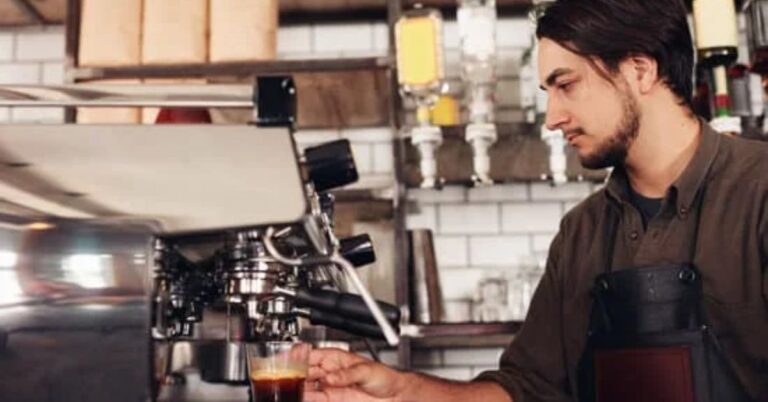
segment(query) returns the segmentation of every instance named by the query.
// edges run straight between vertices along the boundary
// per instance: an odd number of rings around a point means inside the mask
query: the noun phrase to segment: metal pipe
[[[252,85],[220,84],[210,84],[130,85],[79,84],[75,85],[46,86],[24,85],[0,85],[0,106],[55,107],[175,107],[184,108],[201,107],[254,108],[254,103],[252,98],[253,90]]]

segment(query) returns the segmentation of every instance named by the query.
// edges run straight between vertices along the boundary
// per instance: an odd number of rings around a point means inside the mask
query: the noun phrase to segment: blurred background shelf
[[[300,23],[308,21],[330,21],[334,22],[379,19],[387,18],[387,0],[280,0],[280,12],[281,24]],[[50,25],[64,23],[67,13],[67,0],[0,0],[0,26]],[[500,16],[523,15],[532,6],[532,0],[496,0]],[[436,7],[449,16],[455,13],[456,5],[456,0],[403,0],[403,7],[410,8],[418,2],[426,7]],[[741,7],[745,0],[736,0],[737,7]],[[685,0],[689,8],[692,0]]]
[[[349,21],[371,19],[382,19],[387,17],[387,0],[280,0],[280,14],[281,24],[301,23],[308,21]],[[60,24],[65,21],[67,13],[67,0],[0,0],[0,26],[14,26]],[[532,5],[532,0],[496,0],[501,15],[522,14]],[[427,7],[437,7],[449,14],[456,9],[456,0],[404,0],[403,5],[410,9],[415,3],[420,3]]]
[[[549,179],[549,151],[547,145],[541,139],[532,125],[521,123],[506,123],[498,123],[498,139],[489,150],[491,162],[490,176],[497,183],[530,182],[545,181]],[[473,153],[471,145],[465,139],[463,126],[443,128],[443,142],[438,149],[436,154],[439,175],[445,180],[444,185],[472,185],[473,163]],[[600,182],[606,179],[608,173],[604,170],[591,170],[583,168],[573,150],[567,149],[567,173],[569,180]],[[418,150],[410,144],[410,140],[405,140],[406,151],[404,173],[404,180],[408,187],[417,188],[421,182]]]

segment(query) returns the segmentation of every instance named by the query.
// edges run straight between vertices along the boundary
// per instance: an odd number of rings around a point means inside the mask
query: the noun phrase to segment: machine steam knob
[[[376,257],[372,240],[368,234],[362,234],[356,236],[340,239],[340,254],[349,261],[356,267],[361,267],[372,263],[376,261]]]
[[[317,192],[322,192],[356,182],[359,178],[352,153],[349,141],[344,139],[305,149],[305,164],[309,178],[314,185]]]

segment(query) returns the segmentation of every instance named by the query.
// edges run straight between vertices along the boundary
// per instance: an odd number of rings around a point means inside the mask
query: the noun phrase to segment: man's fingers
[[[310,365],[316,365],[321,363],[325,360],[331,359],[338,360],[339,358],[339,354],[344,352],[339,349],[331,348],[322,348],[318,349],[313,349],[310,354],[310,359],[309,361]]]
[[[314,366],[309,368],[307,376],[307,380],[310,381],[314,381],[322,379],[324,379],[327,374],[327,371],[319,367]]]
[[[366,359],[354,354],[338,349],[328,348],[312,350],[309,357],[309,362],[310,366],[319,366],[329,372],[345,368],[362,361],[366,361]]]
[[[322,391],[308,390],[304,392],[304,396],[303,401],[306,402],[332,402],[327,394]]]
[[[346,369],[337,371],[329,374],[326,377],[326,382],[330,385],[336,387],[346,387],[356,385],[370,379],[372,368],[370,363],[365,362],[356,364]]]
[[[303,401],[306,402],[387,402],[388,400],[379,399],[358,391],[355,391],[348,388],[329,388],[321,391],[310,390],[305,392]]]

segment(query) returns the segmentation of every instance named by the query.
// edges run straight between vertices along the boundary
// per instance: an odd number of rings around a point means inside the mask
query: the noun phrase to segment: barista
[[[385,401],[525,401],[677,401],[768,401],[768,174],[768,145],[718,134],[691,112],[693,48],[683,3],[675,0],[559,0],[538,17],[539,76],[550,97],[546,123],[549,129],[561,129],[586,168],[614,168],[607,185],[567,214],[551,247],[546,269],[521,332],[503,354],[498,370],[485,372],[469,383],[447,381],[409,372],[401,372],[341,351],[321,350],[313,352],[310,378],[317,381],[318,388],[308,387],[308,402]]]

